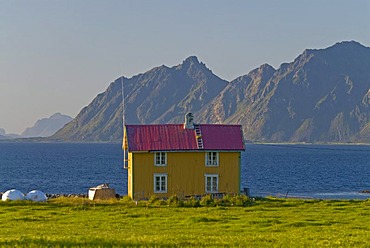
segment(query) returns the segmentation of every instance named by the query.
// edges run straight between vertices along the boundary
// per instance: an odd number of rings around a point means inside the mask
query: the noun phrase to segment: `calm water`
[[[127,192],[127,171],[122,168],[122,156],[121,145],[117,144],[78,144],[56,143],[0,143],[0,191],[3,192],[9,189],[15,188],[27,194],[30,190],[37,189],[49,193],[87,193],[88,188],[104,183],[109,183],[111,187],[116,189],[117,193],[122,194]]]
[[[242,163],[242,180],[243,184],[250,188],[251,195],[260,196],[273,195],[283,197],[287,195],[291,197],[303,197],[343,199],[362,199],[370,198],[370,194],[360,194],[359,191],[364,190],[370,190],[370,146],[300,145],[249,145],[243,156]]]
[[[298,197],[360,199],[370,198],[370,194],[360,194],[360,190],[370,190],[370,146],[276,145],[247,145],[247,150],[242,155],[242,187],[249,187],[252,196],[262,196],[273,195],[283,197]],[[89,187],[108,182],[121,195],[127,193],[127,171],[122,168],[122,153],[120,144],[94,144],[30,143],[0,143],[0,192],[15,188],[25,193],[35,189],[41,190],[47,193],[86,193]]]

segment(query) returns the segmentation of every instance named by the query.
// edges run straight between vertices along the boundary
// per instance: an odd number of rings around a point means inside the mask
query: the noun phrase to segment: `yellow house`
[[[240,174],[241,152],[245,150],[244,146],[242,130],[240,125],[224,125],[194,124],[192,113],[186,115],[184,124],[146,125],[125,125],[124,150],[128,151],[128,158],[126,166],[128,170],[128,196],[135,200],[146,199],[153,195],[162,198],[166,198],[175,195],[182,198],[189,196],[219,193],[240,193]]]

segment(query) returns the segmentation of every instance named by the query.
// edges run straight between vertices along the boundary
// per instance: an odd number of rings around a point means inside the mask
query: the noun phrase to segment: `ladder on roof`
[[[203,143],[202,134],[200,129],[200,125],[196,124],[194,126],[196,136],[197,144],[198,149],[202,149],[204,148]]]

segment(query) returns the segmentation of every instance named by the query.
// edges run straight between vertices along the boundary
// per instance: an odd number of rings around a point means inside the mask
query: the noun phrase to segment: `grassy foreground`
[[[210,246],[269,247],[273,246],[282,247],[370,247],[370,201],[299,200],[295,199],[277,199],[269,198],[257,200],[245,206],[226,207],[222,206],[204,207],[176,207],[152,203],[141,203],[137,206],[127,201],[99,202],[92,202],[85,199],[67,199],[59,198],[44,203],[20,202],[0,202],[0,247],[114,247],[137,246],[175,246],[179,247],[190,246]]]

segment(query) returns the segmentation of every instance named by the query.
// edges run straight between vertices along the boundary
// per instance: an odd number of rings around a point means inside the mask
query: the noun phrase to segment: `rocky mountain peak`
[[[265,70],[270,70],[275,71],[275,68],[272,66],[266,63],[264,64],[262,64],[259,68],[262,70],[267,71]]]
[[[200,62],[196,56],[191,56],[187,58],[181,64],[175,68],[177,69],[181,69],[189,71],[190,70],[199,70],[211,72],[212,71],[208,68],[206,66],[204,63]]]
[[[264,64],[248,73],[248,75],[252,78],[259,77],[263,78],[267,77],[270,78],[276,71],[271,65],[264,63],[266,64]]]
[[[338,49],[364,49],[369,48],[356,41],[352,40],[353,41],[344,41],[335,43],[333,46],[326,48],[329,49],[335,48]]]
[[[182,64],[189,64],[193,63],[194,64],[198,64],[200,63],[197,57],[193,55],[194,56],[190,56],[184,60]]]
[[[311,54],[319,56],[323,56],[329,59],[331,58],[335,59],[338,58],[353,59],[351,60],[356,59],[356,55],[357,56],[363,57],[365,52],[365,54],[370,54],[370,47],[367,47],[363,45],[356,41],[344,41],[334,44],[334,45],[327,48],[321,49],[306,49],[304,53],[305,54]]]

